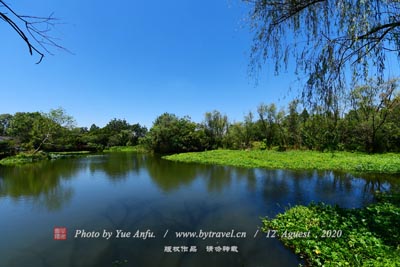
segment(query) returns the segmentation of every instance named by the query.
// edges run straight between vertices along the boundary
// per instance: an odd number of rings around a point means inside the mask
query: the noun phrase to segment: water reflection
[[[373,194],[376,190],[385,191],[391,189],[391,184],[395,181],[382,176],[372,176],[356,177],[350,174],[328,171],[286,171],[278,170],[274,171],[266,170],[265,171],[259,170],[261,176],[263,181],[263,194],[266,201],[272,200],[282,204],[307,204],[313,201],[315,202],[322,201],[329,204],[336,204],[343,207],[350,208],[361,207],[373,201]]]
[[[62,203],[71,199],[74,189],[61,182],[73,178],[79,178],[84,169],[89,168],[91,174],[102,173],[110,180],[125,180],[130,178],[129,173],[139,174],[140,170],[144,170],[159,189],[165,192],[172,192],[181,188],[190,186],[198,179],[202,179],[207,185],[207,192],[220,193],[231,186],[233,179],[245,182],[247,191],[255,194],[261,181],[261,189],[266,202],[273,201],[277,203],[307,203],[317,200],[321,200],[349,208],[349,198],[358,198],[351,203],[357,207],[364,205],[372,200],[372,194],[376,191],[387,191],[396,180],[389,176],[369,174],[360,178],[349,174],[329,171],[292,171],[234,168],[223,166],[215,166],[169,162],[160,158],[142,154],[122,153],[110,153],[110,154],[94,156],[80,159],[66,159],[54,161],[46,161],[15,167],[0,167],[0,197],[8,197],[15,199],[26,197],[33,199],[38,204],[53,210],[62,207]]]
[[[170,192],[178,189],[182,186],[188,186],[194,181],[198,174],[196,166],[185,164],[183,165],[179,163],[166,161],[158,157],[147,157],[144,162],[146,167],[146,169],[152,180],[158,187],[160,189],[165,192]]]
[[[0,167],[0,201],[2,197],[8,197],[16,201],[22,198],[30,199],[36,206],[47,208],[49,210],[55,210],[59,209],[73,197],[73,188],[60,182],[71,179],[79,170],[80,161],[72,160],[58,160],[56,161],[45,161],[32,164],[28,164],[16,167]]]
[[[124,153],[120,153],[116,152],[114,153],[109,153],[102,155],[98,155],[94,157],[90,158],[86,160],[88,162],[90,170],[92,174],[99,171],[105,173],[109,179],[116,180],[125,179],[128,177],[127,174],[132,171],[138,173],[144,162],[147,156],[139,154]]]

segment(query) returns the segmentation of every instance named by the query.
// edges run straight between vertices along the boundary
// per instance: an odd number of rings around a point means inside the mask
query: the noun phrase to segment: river
[[[0,167],[0,266],[15,267],[40,267],[55,266],[59,267],[174,266],[234,266],[296,266],[303,261],[283,245],[279,240],[265,237],[259,230],[261,223],[260,217],[272,217],[293,205],[320,201],[348,208],[362,207],[372,202],[374,190],[389,190],[393,180],[389,177],[355,177],[349,174],[326,172],[253,169],[170,162],[155,156],[132,153],[109,153],[84,157],[46,161],[15,167]],[[198,237],[176,236],[190,233]],[[106,232],[112,234],[107,240]]]

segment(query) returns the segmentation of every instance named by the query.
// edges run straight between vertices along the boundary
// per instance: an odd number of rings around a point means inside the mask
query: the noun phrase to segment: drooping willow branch
[[[374,0],[368,1],[356,0],[242,0],[250,4],[250,25],[254,35],[250,58],[250,74],[257,74],[267,59],[272,61],[276,75],[283,66],[287,70],[290,60],[295,68],[295,72],[298,76],[303,75],[306,79],[302,95],[310,102],[316,103],[320,100],[327,100],[330,106],[332,96],[344,93],[352,86],[360,82],[365,82],[371,77],[377,77],[378,81],[383,82],[387,73],[385,69],[390,58],[396,58],[400,61],[400,1],[384,1]],[[350,73],[350,77],[345,76]]]

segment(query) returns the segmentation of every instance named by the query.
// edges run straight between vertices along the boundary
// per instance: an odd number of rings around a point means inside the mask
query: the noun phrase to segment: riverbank
[[[362,153],[341,152],[325,153],[313,151],[300,151],[296,150],[281,152],[270,150],[252,150],[248,151],[242,150],[211,150],[213,151],[182,153],[162,157],[168,160],[183,162],[189,162],[209,164],[227,165],[232,166],[252,168],[283,169],[298,169],[307,170],[311,169],[322,170],[333,170],[351,172],[366,172],[395,174],[400,173],[400,155],[392,153],[371,155]]]
[[[46,160],[56,159],[68,157],[74,157],[86,155],[92,153],[89,151],[83,151],[61,152],[52,152],[46,153],[41,151],[36,153],[32,153],[22,152],[14,156],[7,157],[1,160],[0,161],[0,165],[11,166],[21,165],[24,164],[31,163],[39,161]]]
[[[144,147],[140,145],[135,145],[137,146],[114,146],[103,150],[103,152],[138,152],[143,153],[148,152]]]
[[[14,156],[7,157],[0,160],[0,165],[12,166],[35,162],[43,160],[60,159],[58,158],[72,157],[83,156],[96,152],[86,151],[80,151],[58,152],[43,152],[41,151],[36,153],[22,152]],[[111,152],[138,152],[143,153],[147,152],[143,147],[138,145],[139,146],[116,146],[108,148],[102,151],[102,152],[106,153]]]
[[[268,238],[279,238],[285,246],[289,247],[302,258],[304,258],[309,266],[397,266],[400,261],[400,247],[398,242],[400,238],[398,217],[400,213],[399,205],[386,200],[373,204],[361,209],[343,209],[338,207],[321,204],[311,204],[307,206],[296,206],[289,209],[284,214],[278,214],[274,219],[264,218],[262,230]]]

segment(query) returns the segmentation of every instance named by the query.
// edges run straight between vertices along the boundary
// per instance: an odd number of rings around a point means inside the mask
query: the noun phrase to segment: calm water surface
[[[15,167],[0,167],[0,267],[45,267],[50,266],[69,267],[98,266],[102,267],[127,266],[231,266],[296,266],[302,261],[275,239],[267,239],[260,233],[253,237],[261,225],[260,216],[273,217],[289,205],[307,204],[315,200],[350,208],[361,207],[373,201],[372,192],[376,190],[388,190],[391,185],[391,179],[379,177],[361,178],[329,172],[250,169],[169,162],[156,157],[132,153],[112,153],[81,158],[56,160]],[[213,238],[204,240],[196,238],[175,238],[175,231],[199,231],[244,231],[247,238]],[[75,231],[80,229],[88,232],[97,231],[102,235],[104,228],[114,234],[108,241],[102,238],[94,239],[74,238]],[[149,230],[154,233],[155,238],[141,239],[136,238],[116,239],[114,233],[117,229],[132,233]],[[53,240],[53,229],[57,226],[68,227],[67,241]],[[166,247],[196,247],[198,252],[164,252]],[[237,248],[239,252],[206,252],[207,246]]]

